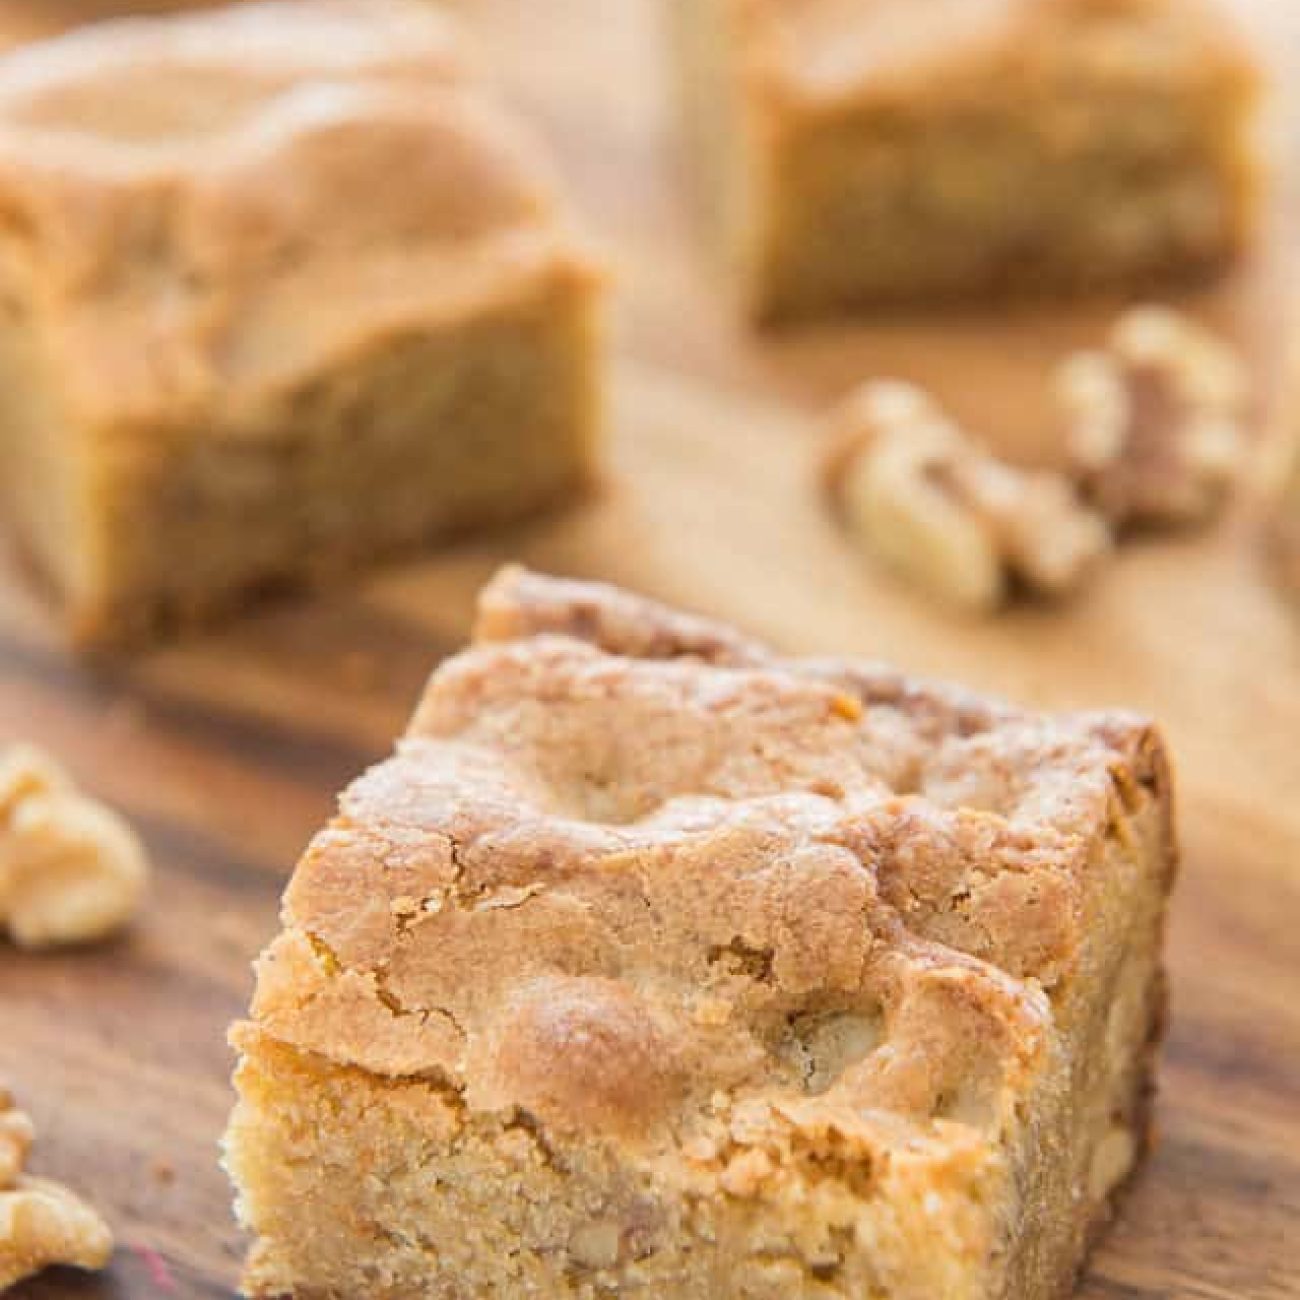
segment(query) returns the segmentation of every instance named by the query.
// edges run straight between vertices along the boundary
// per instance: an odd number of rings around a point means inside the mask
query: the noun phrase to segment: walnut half
[[[106,936],[126,924],[137,910],[148,875],[146,856],[136,836],[117,814],[78,792],[62,769],[51,758],[28,746],[14,745],[0,752],[0,924],[20,946],[34,948],[86,942]]]
[[[840,513],[860,543],[911,580],[951,604],[979,611],[990,611],[1004,602],[1016,584],[1043,596],[1061,596],[1077,588],[1110,550],[1110,533],[1103,520],[1078,502],[1068,481],[1056,474],[1021,470],[998,460],[961,430],[919,389],[897,382],[871,382],[858,389],[835,416],[828,482]]]
[[[1067,419],[1066,441],[1072,468],[1083,492],[1116,527],[1172,527],[1207,522],[1225,502],[1242,460],[1249,387],[1245,370],[1231,351],[1204,328],[1168,309],[1143,306],[1119,318],[1104,349],[1073,354],[1060,366],[1055,385]]]
[[[103,1269],[112,1254],[113,1240],[109,1228],[95,1211],[61,1184],[24,1175],[23,1170],[33,1135],[30,1119],[16,1108],[8,1091],[0,1086],[0,1292],[49,1266],[66,1265],[87,1269]]]

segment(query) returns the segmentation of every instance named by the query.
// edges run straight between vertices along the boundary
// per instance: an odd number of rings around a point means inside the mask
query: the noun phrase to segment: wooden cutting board
[[[216,634],[104,668],[83,666],[65,654],[39,601],[12,569],[0,570],[0,740],[27,737],[63,756],[88,788],[127,811],[147,839],[159,869],[150,907],[131,938],[90,953],[25,957],[0,944],[0,1064],[42,1129],[33,1169],[69,1181],[106,1210],[122,1242],[111,1272],[96,1280],[60,1272],[18,1290],[23,1300],[231,1296],[241,1248],[215,1146],[230,1102],[225,1026],[247,1005],[250,959],[275,928],[278,893],[298,852],[348,779],[387,750],[432,665],[464,639],[474,590],[503,559],[613,580],[725,617],[792,650],[861,652],[1045,706],[1124,705],[1151,711],[1165,723],[1179,761],[1185,865],[1171,932],[1174,1013],[1158,1116],[1159,1146],[1082,1288],[1089,1300],[1279,1300],[1300,1296],[1300,619],[1270,588],[1260,554],[1263,470],[1224,524],[1206,536],[1134,545],[1077,605],[969,623],[935,610],[853,556],[825,517],[813,489],[814,413],[861,376],[896,373],[928,382],[993,440],[1029,459],[1051,459],[1041,430],[1045,373],[1064,348],[1097,339],[1114,308],[967,315],[758,338],[741,327],[693,238],[655,0],[479,0],[463,6],[512,94],[547,134],[622,272],[611,479],[598,500],[552,523],[390,571],[328,600],[282,604]],[[1190,304],[1239,338],[1273,390],[1300,212],[1281,198],[1268,245],[1242,274]],[[131,6],[86,0],[0,0],[0,32],[16,38]],[[1287,0],[1238,0],[1283,73],[1300,80],[1300,7]]]

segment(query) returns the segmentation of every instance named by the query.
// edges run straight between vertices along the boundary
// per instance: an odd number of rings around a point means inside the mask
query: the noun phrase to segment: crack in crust
[[[345,793],[339,818],[309,848],[285,897],[285,932],[263,956],[253,1016],[260,1029],[293,1046],[394,1078],[433,1073],[449,1081],[472,1112],[526,1112],[551,1129],[605,1131],[642,1144],[692,1129],[692,1119],[721,1094],[732,1111],[888,1114],[886,1126],[928,1131],[937,1122],[993,1133],[1010,1121],[1014,1098],[1051,1050],[1054,1011],[1077,972],[1090,865],[1108,828],[1125,825],[1142,794],[1167,782],[1160,745],[1145,722],[1115,714],[1045,718],[863,664],[784,660],[730,632],[606,588],[552,581],[512,569],[484,592],[476,646],[439,668],[397,753]],[[758,1187],[759,1167],[743,1160],[730,1182]]]

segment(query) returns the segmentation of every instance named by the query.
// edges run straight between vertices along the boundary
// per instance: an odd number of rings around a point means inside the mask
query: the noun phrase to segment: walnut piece
[[[1077,588],[1111,547],[1110,533],[1103,520],[1077,501],[1069,482],[1058,474],[1021,470],[1000,461],[962,431],[920,390],[900,382],[870,382],[859,389],[837,413],[829,467],[830,488],[851,531],[867,548],[922,587],[952,604],[984,612],[1003,604],[1016,584],[1043,596],[1061,596]]]
[[[34,1138],[34,1130],[28,1115],[16,1109],[12,1096],[5,1087],[0,1086],[0,1189],[6,1189],[12,1186],[24,1169],[28,1151]]]
[[[66,1265],[95,1270],[106,1266],[114,1245],[110,1229],[92,1208],[59,1183],[24,1175],[23,1169],[33,1136],[31,1121],[16,1108],[9,1092],[0,1085],[0,1292],[51,1265]]]
[[[146,856],[136,836],[117,814],[78,792],[65,772],[50,757],[26,745],[13,745],[0,752],[0,924],[20,946],[32,948],[87,942],[106,936],[127,924],[138,908],[148,875]]]
[[[1124,314],[1115,325],[1104,350],[1072,354],[1059,368],[1055,386],[1067,420],[1067,445],[1071,468],[1085,496],[1117,527],[1173,527],[1208,522],[1226,500],[1241,463],[1250,393],[1248,378],[1238,358],[1209,331],[1169,309],[1143,306]]]

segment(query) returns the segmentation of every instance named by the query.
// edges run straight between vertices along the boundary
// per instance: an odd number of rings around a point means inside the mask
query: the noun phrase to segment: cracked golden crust
[[[1053,1012],[1079,973],[1096,862],[1140,804],[1158,808],[1166,860],[1172,860],[1164,751],[1148,723],[1121,715],[1042,717],[863,664],[782,659],[731,632],[601,586],[556,582],[512,569],[483,594],[477,646],[439,668],[396,755],[358,780],[301,862],[285,897],[284,932],[262,958],[252,1024],[235,1031],[244,1044],[265,1037],[380,1076],[438,1078],[473,1114],[528,1112],[546,1125],[652,1151],[674,1136],[709,1149],[736,1187],[799,1176],[753,1141],[721,1160],[720,1135],[748,1114],[777,1146],[782,1126],[831,1127],[877,1150],[896,1150],[902,1134],[998,1134],[1053,1050]]]
[[[0,205],[9,216],[0,245],[0,276],[28,301],[66,380],[65,401],[88,417],[126,421],[184,418],[220,390],[234,425],[257,398],[373,339],[411,326],[452,322],[556,280],[590,281],[599,271],[583,239],[576,234],[534,139],[484,91],[470,68],[456,27],[430,6],[394,0],[293,0],[183,16],[113,21],[19,51],[0,60]]]
[[[927,102],[989,92],[989,73],[996,73],[996,92],[1033,85],[1069,66],[1075,78],[1094,76],[1110,81],[1203,78],[1247,88],[1257,83],[1258,75],[1242,36],[1215,5],[1193,0],[986,0],[808,0],[726,0],[742,54],[742,66],[752,85],[781,101],[827,107],[852,103],[887,103],[921,97]]]

